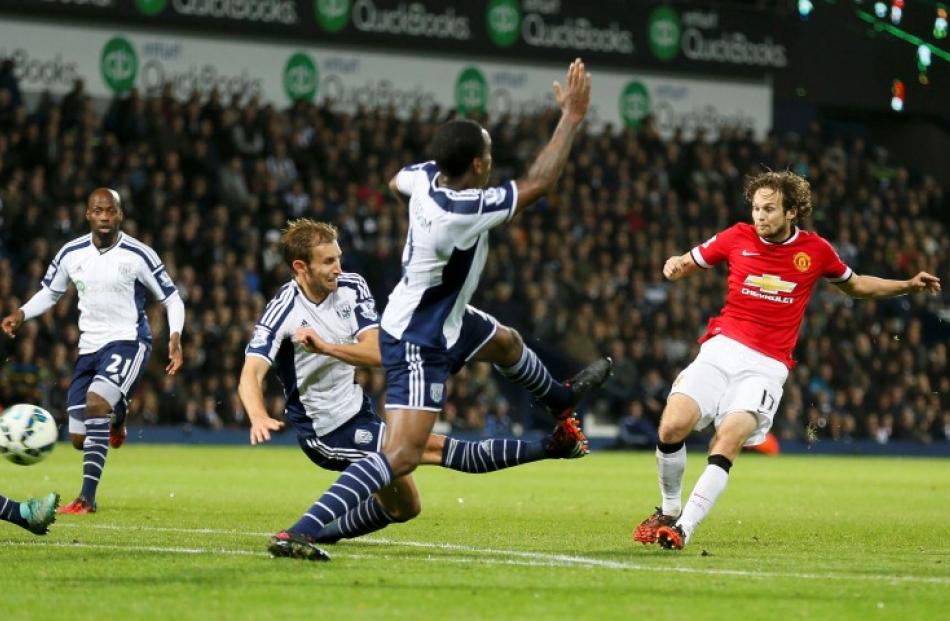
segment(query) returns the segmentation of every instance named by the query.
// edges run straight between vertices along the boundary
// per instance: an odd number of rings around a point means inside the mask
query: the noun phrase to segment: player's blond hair
[[[336,227],[330,224],[313,220],[308,217],[288,221],[286,228],[282,232],[280,240],[282,246],[284,259],[288,266],[292,266],[293,261],[300,260],[309,263],[312,257],[313,248],[319,244],[335,242],[338,238],[338,232]]]
[[[783,211],[796,209],[796,221],[800,221],[810,215],[812,211],[812,194],[809,182],[801,176],[791,171],[776,172],[768,171],[757,175],[747,177],[744,184],[744,196],[750,206],[757,190],[764,188],[781,194]]]

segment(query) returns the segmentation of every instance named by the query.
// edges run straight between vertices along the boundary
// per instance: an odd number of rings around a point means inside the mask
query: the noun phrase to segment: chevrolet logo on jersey
[[[797,285],[797,283],[786,281],[775,275],[767,274],[759,276],[750,275],[746,277],[741,293],[749,296],[780,303],[786,304],[790,304],[794,302],[794,298],[775,294],[786,293],[791,293]],[[751,288],[756,287],[758,291]]]
[[[748,275],[743,285],[758,287],[762,292],[769,293],[791,293],[797,285],[797,283],[782,280],[780,277],[769,274],[764,274],[761,276]]]

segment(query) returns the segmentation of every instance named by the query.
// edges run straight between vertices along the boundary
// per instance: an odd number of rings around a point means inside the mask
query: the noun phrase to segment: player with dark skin
[[[395,480],[411,473],[421,464],[436,420],[443,406],[445,382],[453,365],[451,349],[482,329],[485,320],[473,319],[469,329],[464,328],[467,312],[476,317],[480,311],[468,306],[488,251],[486,230],[502,224],[550,191],[562,172],[590,102],[591,78],[579,58],[568,67],[566,87],[554,82],[554,98],[562,114],[555,130],[524,176],[496,188],[486,188],[492,170],[491,137],[485,129],[470,121],[452,120],[438,129],[430,146],[434,161],[404,167],[390,182],[390,188],[409,205],[410,225],[403,255],[405,276],[391,293],[380,323],[380,350],[387,377],[386,430],[381,449],[351,463],[331,486],[293,526],[273,536],[269,548],[273,555],[311,559],[327,556],[312,544],[324,529],[347,513],[352,507],[372,500],[372,495]],[[518,339],[501,337],[498,348],[480,352],[479,360],[492,355],[501,373],[534,393],[558,419],[569,418],[576,403],[605,382],[613,364],[609,358],[598,359],[564,384],[557,384],[535,354]]]
[[[555,99],[563,114],[548,144],[537,157],[525,177],[517,180],[517,213],[540,198],[554,186],[568,158],[573,140],[586,114],[590,99],[591,79],[581,59],[576,59],[569,67],[565,88],[555,81],[553,86]],[[383,451],[396,477],[411,473],[421,462],[431,430],[437,417],[437,412],[404,408],[388,408],[387,414],[388,431]],[[440,182],[443,187],[459,190],[486,187],[492,170],[491,137],[483,127],[484,152],[482,157],[474,159],[464,174],[456,178],[446,178]],[[479,359],[490,360],[503,364],[518,360],[514,352],[521,353],[521,338],[514,342],[506,343],[503,338],[488,352],[481,352]],[[400,197],[394,178],[389,184],[393,194]],[[497,359],[488,358],[488,354],[496,355]]]
[[[93,245],[102,252],[107,250],[117,243],[120,226],[124,216],[118,193],[108,188],[98,188],[91,193],[88,200],[85,216],[90,228]],[[171,333],[168,344],[169,362],[164,370],[170,375],[175,375],[181,366],[183,358],[179,332]],[[96,392],[88,392],[86,398],[86,411],[89,418],[108,417],[112,411],[112,406]],[[2,320],[2,331],[12,338],[24,321],[24,312],[19,308]],[[82,451],[85,435],[72,433],[70,437],[73,447]]]
[[[291,262],[295,280],[310,302],[319,306],[339,287],[338,280],[343,271],[341,263],[342,251],[337,241],[313,245],[309,262],[298,259]],[[362,330],[354,343],[341,343],[325,339],[312,327],[300,327],[294,332],[293,340],[310,353],[328,356],[355,367],[382,367],[379,344],[379,327]],[[247,412],[250,425],[250,443],[254,445],[270,441],[272,433],[284,428],[285,422],[268,415],[263,394],[263,381],[271,366],[265,359],[248,355],[241,373],[238,391]],[[422,512],[420,495],[412,475],[405,475],[395,479],[391,484],[377,493],[378,502],[395,521],[404,522],[414,518]],[[587,453],[586,440],[571,437],[569,432],[576,422],[572,419],[561,423],[549,439],[552,457],[578,457]],[[443,453],[449,437],[431,432],[421,459],[421,465],[443,466]],[[498,325],[498,334],[475,355],[474,360],[483,360],[482,356],[497,356],[495,348],[512,347],[518,332]],[[490,362],[496,358],[485,358]]]

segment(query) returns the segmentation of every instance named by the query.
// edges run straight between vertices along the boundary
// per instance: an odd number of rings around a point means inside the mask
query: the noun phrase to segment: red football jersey
[[[690,251],[693,260],[704,269],[727,260],[729,270],[727,299],[720,315],[710,319],[706,332],[699,342],[703,342],[717,335],[725,335],[784,363],[790,368],[795,365],[791,354],[797,341],[802,318],[818,278],[824,277],[835,283],[845,282],[854,273],[840,258],[829,242],[816,233],[804,231],[796,227],[789,239],[782,243],[772,243],[760,238],[752,224],[739,223],[719,233]]]

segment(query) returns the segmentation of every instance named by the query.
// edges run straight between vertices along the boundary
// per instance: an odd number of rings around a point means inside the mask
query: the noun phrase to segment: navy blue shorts
[[[298,441],[303,451],[311,461],[322,468],[341,472],[353,462],[361,459],[371,453],[380,452],[382,447],[382,438],[385,424],[376,413],[369,398],[364,398],[363,407],[358,413],[338,428],[322,436],[306,435],[298,435]]]
[[[97,393],[113,405],[116,425],[125,420],[128,407],[128,398],[143,375],[151,353],[150,345],[141,341],[117,341],[108,344],[95,352],[81,355],[77,358],[73,376],[68,390],[67,405],[70,433],[85,434],[84,420],[86,397],[91,386],[95,385]]]
[[[445,382],[449,375],[457,373],[496,333],[498,325],[496,318],[468,305],[464,314],[459,338],[450,349],[428,347],[396,339],[381,329],[379,339],[383,367],[386,372],[387,386],[386,409],[409,409],[441,412],[444,401]]]

